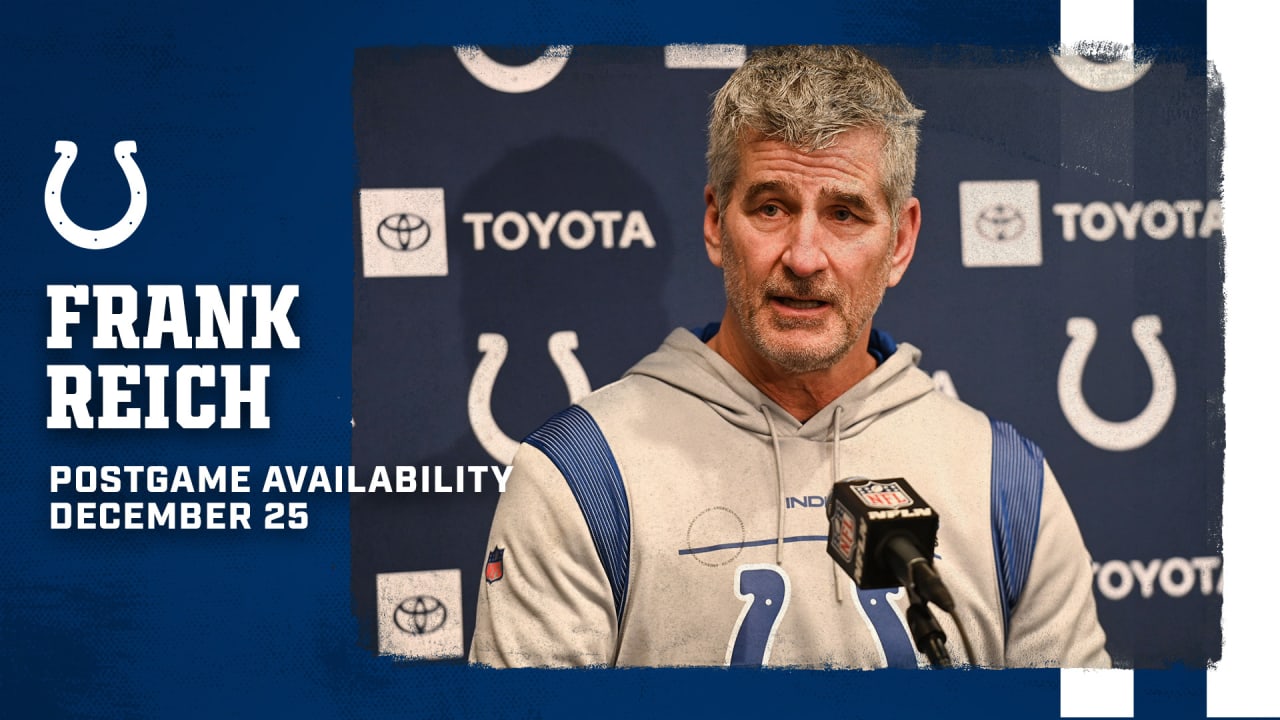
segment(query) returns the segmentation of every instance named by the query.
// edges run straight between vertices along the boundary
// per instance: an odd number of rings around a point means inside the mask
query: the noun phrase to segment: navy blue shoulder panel
[[[1026,584],[1038,536],[1044,479],[1044,456],[1040,448],[1019,433],[1008,423],[992,420],[991,518],[993,542],[1004,623],[1007,631],[1010,618]]]
[[[523,441],[537,448],[554,463],[566,480],[585,518],[597,553],[610,583],[618,619],[621,624],[629,580],[630,528],[630,513],[624,484],[614,456],[597,424],[587,411],[575,405],[557,414]]]

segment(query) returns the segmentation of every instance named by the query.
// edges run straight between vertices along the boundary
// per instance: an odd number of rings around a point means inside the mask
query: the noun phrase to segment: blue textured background
[[[890,713],[908,696],[917,715],[928,709],[989,717],[1057,717],[1058,680],[1056,672],[876,673],[666,671],[498,673],[377,658],[361,647],[351,608],[347,498],[310,495],[311,529],[304,532],[63,532],[48,530],[48,464],[346,464],[350,453],[353,193],[355,182],[351,89],[355,48],[387,45],[484,44],[838,41],[870,44],[1048,46],[1058,40],[1057,2],[802,2],[779,6],[635,2],[528,4],[503,1],[465,10],[457,3],[378,3],[359,9],[322,3],[176,5],[156,2],[83,4],[3,10],[0,22],[0,85],[4,134],[0,164],[0,236],[7,281],[0,289],[4,376],[0,402],[8,436],[0,449],[0,526],[0,714],[22,717],[386,717],[603,714],[792,715],[857,707],[860,718]],[[198,353],[46,351],[47,283],[299,283],[302,292],[290,315],[303,346],[295,351]],[[43,366],[52,362],[211,362],[270,362],[270,431],[53,432],[43,429],[49,401]],[[63,192],[68,213],[86,227],[114,223],[125,193],[107,148],[123,138],[136,140],[150,195],[147,217],[135,237],[111,251],[87,252],[64,243],[49,227],[40,199],[57,139],[74,139],[81,154]],[[1203,671],[1138,673],[1137,717],[1203,717]],[[1203,45],[1203,2],[1136,3],[1138,44]]]

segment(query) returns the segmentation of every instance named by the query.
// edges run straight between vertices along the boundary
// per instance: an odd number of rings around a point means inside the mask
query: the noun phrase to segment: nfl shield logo
[[[871,481],[864,485],[857,486],[853,488],[859,497],[866,506],[876,509],[895,509],[909,506],[913,504],[911,496],[904,491],[897,482],[892,481],[886,482]]]
[[[485,578],[487,583],[491,584],[500,580],[503,578],[503,558],[505,549],[496,546],[489,554],[485,570]]]

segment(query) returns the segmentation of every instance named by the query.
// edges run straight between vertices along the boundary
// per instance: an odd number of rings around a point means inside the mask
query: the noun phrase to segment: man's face
[[[724,271],[729,318],[749,346],[745,350],[786,373],[803,373],[833,367],[856,346],[865,347],[871,319],[887,287],[898,284],[911,258],[920,218],[918,201],[911,199],[900,212],[896,229],[881,187],[881,132],[857,127],[843,132],[832,146],[809,153],[753,133],[740,141],[740,168],[730,195],[721,212],[709,187],[704,232],[710,259]]]

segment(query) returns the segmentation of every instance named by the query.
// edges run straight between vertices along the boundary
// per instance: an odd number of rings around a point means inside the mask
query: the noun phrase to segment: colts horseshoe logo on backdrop
[[[1135,62],[1130,52],[1106,61],[1105,56],[1114,54],[1113,50],[1133,45],[1133,16],[1102,24],[1092,17],[1095,8],[1074,3],[1062,3],[1060,9],[1060,46],[1051,56],[1060,72],[1078,86],[1096,92],[1112,92],[1131,87],[1153,66],[1151,62]],[[1084,27],[1095,28],[1114,42],[1102,42],[1103,38],[1091,38],[1073,37]]]
[[[483,448],[498,462],[507,465],[511,464],[519,444],[499,428],[493,416],[491,406],[492,391],[499,371],[508,353],[508,343],[503,335],[495,333],[482,333],[478,340],[478,348],[483,354],[471,381],[468,397],[468,412],[473,432]],[[578,339],[575,331],[560,331],[551,335],[548,341],[549,354],[564,379],[570,402],[575,403],[591,391],[590,383],[584,370],[573,352],[578,346]]]
[[[515,94],[536,91],[549,83],[558,75],[568,62],[572,49],[572,45],[553,45],[547,47],[543,54],[528,64],[516,66],[496,62],[477,46],[458,46],[453,49],[459,60],[472,76],[489,88],[502,92]]]
[[[114,247],[130,237],[137,228],[146,212],[147,202],[147,191],[143,176],[132,156],[137,150],[136,142],[129,140],[117,142],[114,147],[115,158],[122,170],[128,183],[130,195],[130,204],[123,217],[112,226],[101,230],[88,230],[79,226],[68,217],[62,205],[61,194],[64,181],[76,158],[77,146],[73,141],[61,140],[55,142],[55,150],[60,156],[55,162],[47,181],[45,192],[45,206],[48,217],[55,230],[67,241],[83,249],[98,250]]]
[[[1138,62],[1123,58],[1110,62],[1096,62],[1073,52],[1061,50],[1051,55],[1053,61],[1063,75],[1080,87],[1096,92],[1112,92],[1131,87],[1147,73],[1153,65],[1149,62]]]
[[[1170,357],[1158,337],[1162,331],[1161,319],[1155,314],[1137,317],[1132,324],[1132,335],[1148,367],[1152,381],[1152,395],[1143,411],[1128,421],[1112,422],[1100,418],[1091,410],[1083,396],[1082,384],[1085,365],[1097,338],[1096,324],[1088,318],[1076,317],[1068,319],[1066,331],[1071,340],[1064,354],[1058,375],[1058,393],[1063,412],[1070,425],[1084,439],[1099,448],[1112,451],[1129,451],[1145,445],[1163,429],[1172,414],[1176,396],[1176,379]]]

